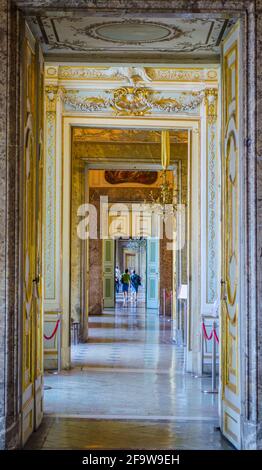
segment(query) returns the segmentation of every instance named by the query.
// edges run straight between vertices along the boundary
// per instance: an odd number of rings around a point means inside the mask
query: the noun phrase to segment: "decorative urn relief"
[[[116,114],[133,115],[137,116],[145,114],[150,111],[151,105],[153,98],[154,93],[151,89],[145,88],[123,87],[113,91],[113,94],[111,102],[111,106],[116,112]]]

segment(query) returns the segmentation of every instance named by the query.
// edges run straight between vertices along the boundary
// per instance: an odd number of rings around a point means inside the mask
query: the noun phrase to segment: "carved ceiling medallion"
[[[87,27],[80,31],[81,32],[95,39],[103,40],[103,41],[125,45],[126,44],[138,45],[157,42],[168,41],[179,37],[184,33],[177,27],[157,22],[127,19],[124,21],[117,21],[102,23],[97,23]]]

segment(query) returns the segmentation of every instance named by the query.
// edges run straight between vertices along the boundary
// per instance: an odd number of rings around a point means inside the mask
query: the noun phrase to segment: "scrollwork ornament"
[[[54,85],[48,85],[45,87],[46,105],[46,111],[49,112],[54,112],[56,111],[56,107],[57,95],[59,87]]]
[[[128,115],[141,116],[146,114],[152,108],[152,104],[153,96],[154,92],[150,89],[146,88],[126,87],[122,87],[113,91],[113,95],[111,99],[111,106],[116,112],[116,114],[124,114]]]
[[[218,90],[215,88],[210,88],[205,90],[205,102],[207,115],[208,123],[210,124],[214,124],[212,123],[216,122],[217,116],[217,106]]]
[[[86,97],[80,96],[77,90],[67,90],[63,95],[63,102],[68,105],[79,111],[96,112],[108,110],[112,109],[118,115],[144,116],[154,111],[159,111],[169,113],[186,113],[195,110],[201,103],[205,95],[203,91],[191,92],[192,93],[183,92],[179,98],[164,97],[160,93],[146,87],[126,86],[107,91],[108,96],[102,96]]]

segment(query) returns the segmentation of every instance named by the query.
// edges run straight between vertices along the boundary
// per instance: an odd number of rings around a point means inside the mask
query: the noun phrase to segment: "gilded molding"
[[[122,114],[138,116],[142,116],[150,112],[154,98],[154,91],[148,88],[123,87],[113,90],[112,96],[110,100],[110,107],[115,111],[117,115]]]
[[[222,312],[221,319],[223,335],[222,348],[222,404],[226,403],[227,412],[222,414],[225,435],[236,445],[241,446],[241,369],[240,365],[241,357],[241,346],[239,338],[240,330],[239,312],[240,300],[240,264],[239,260],[240,252],[240,244],[239,239],[240,235],[239,206],[239,141],[241,137],[239,126],[239,74],[241,66],[239,62],[239,52],[241,41],[240,25],[238,21],[230,36],[222,45],[223,59],[223,100],[222,115],[223,119],[222,136],[222,216],[222,241],[223,245],[222,256]],[[227,415],[232,416],[235,423],[233,436],[230,428],[227,428]]]
[[[130,79],[136,75],[142,81],[146,82],[153,81],[164,82],[168,81],[183,82],[217,82],[218,78],[218,71],[214,68],[187,68],[143,67],[139,66],[135,67],[105,67],[75,66],[61,66],[57,67],[51,66],[47,66],[45,72],[46,79],[52,79],[57,78],[61,80],[112,80],[114,81],[126,79],[131,83]]]
[[[44,280],[44,299],[48,301],[54,301],[56,298],[56,273],[57,269],[56,256],[57,231],[56,222],[56,201],[57,197],[56,190],[56,168],[57,164],[56,157],[56,113],[58,100],[61,99],[65,91],[63,87],[51,84],[45,87],[45,113],[46,128],[45,173],[45,256],[44,269],[45,273]]]
[[[67,90],[62,96],[63,103],[73,107],[75,110],[93,112],[105,110],[110,106],[110,102],[107,98],[97,96],[91,97],[84,97],[78,96],[78,90]]]
[[[56,229],[55,224],[55,207],[56,195],[55,191],[56,185],[56,177],[55,144],[56,132],[55,128],[56,124],[56,116],[52,109],[52,111],[47,111],[46,116],[46,159],[45,182],[45,251],[44,274],[44,296],[45,300],[51,300],[55,299],[55,277],[56,267],[55,244],[56,237],[55,232]]]
[[[179,99],[170,98],[166,98],[162,97],[153,101],[151,109],[155,108],[163,111],[175,113],[187,112],[195,110],[202,102],[204,97],[204,91],[200,91],[198,92],[182,92]]]
[[[58,72],[58,78],[65,80],[104,80],[108,78],[106,73],[109,68],[101,67],[93,68],[82,66],[78,67],[64,66],[60,66]],[[49,79],[50,76],[48,67],[46,71],[46,75]],[[110,78],[117,80],[117,76],[113,76]]]
[[[216,225],[217,203],[216,204],[217,196],[216,184],[217,178],[216,165],[217,145],[216,147],[217,127],[217,113],[218,91],[216,88],[206,88],[205,92],[206,120],[207,124],[206,129],[207,168],[206,181],[207,192],[206,207],[206,227],[207,239],[206,244],[207,256],[206,291],[206,302],[210,304],[214,303],[216,300],[218,295],[217,288],[218,283],[217,274],[217,229]]]
[[[209,123],[211,124],[217,120],[217,108],[218,94],[218,90],[215,88],[209,88],[205,89],[205,100],[206,110],[208,122]]]
[[[45,98],[46,107],[46,111],[49,112],[56,112],[56,105],[58,90],[59,87],[54,85],[47,85],[45,88],[45,94],[46,100]]]
[[[206,231],[207,235],[207,272],[206,276],[207,288],[207,303],[214,303],[216,300],[218,295],[217,288],[218,284],[217,273],[217,246],[218,242],[217,237],[216,214],[217,214],[217,189],[216,185],[217,179],[216,161],[217,149],[216,144],[217,128],[216,121],[213,116],[209,119],[207,115],[207,127],[206,131],[207,135],[207,173],[206,177],[207,183],[207,192],[206,209],[207,213],[206,217],[207,229]]]
[[[112,96],[103,96],[85,97],[81,96],[77,90],[67,90],[63,93],[62,98],[65,104],[72,106],[75,110],[93,112],[107,110],[112,110],[118,115],[124,115],[143,116],[154,111],[159,111],[169,113],[186,113],[195,110],[201,103],[205,95],[203,91],[193,92],[182,92],[178,98],[165,97],[164,95],[149,88],[143,87],[134,87],[122,87],[112,90],[106,92]]]
[[[190,69],[168,68],[147,68],[147,71],[152,80],[159,81],[169,81],[190,82],[217,81],[218,77],[217,70],[213,69],[189,68]]]

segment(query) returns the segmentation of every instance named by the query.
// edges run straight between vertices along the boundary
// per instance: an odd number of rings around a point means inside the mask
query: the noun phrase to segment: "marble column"
[[[19,16],[9,0],[0,0],[0,140],[0,218],[1,222],[0,239],[0,449],[17,447],[19,443],[19,422],[20,418],[19,397],[19,381],[21,365],[19,359],[19,283],[18,279],[19,267],[19,180],[20,176],[19,145],[19,97],[20,67],[18,43],[20,28]]]
[[[261,261],[262,255],[262,136],[261,132],[262,112],[262,78],[261,74],[262,68],[262,53],[256,53],[256,63],[255,65],[254,55],[250,58],[252,69],[256,65],[256,71],[255,84],[251,81],[250,85],[254,87],[252,100],[253,104],[251,112],[251,119],[256,111],[256,129],[252,128],[256,138],[257,139],[253,139],[253,149],[256,141],[256,161],[253,167],[253,175],[256,174],[256,213],[254,213],[254,205],[252,200],[251,203],[253,210],[253,214],[256,218],[256,232],[257,240],[256,253],[257,277],[257,294],[258,310],[254,312],[255,316],[258,320],[257,331],[259,358],[258,369],[253,368],[253,372],[259,380],[258,385],[257,399],[258,407],[258,412],[257,447],[262,449],[262,359],[262,317],[261,313],[262,297],[262,265]],[[262,43],[262,0],[257,0],[257,11],[255,16],[256,20],[256,28],[254,28],[254,15],[249,24],[249,28],[252,33],[248,40],[253,42],[256,38],[256,45],[257,51],[261,51]],[[253,37],[255,29],[257,33],[257,38]],[[256,336],[256,331],[253,331],[253,337]],[[255,295],[254,288],[251,296]]]
[[[247,252],[245,269],[246,273],[247,296],[246,309],[243,328],[241,332],[244,345],[244,371],[246,375],[244,392],[245,398],[242,425],[242,435],[243,447],[247,449],[262,449],[262,317],[261,313],[262,297],[262,166],[262,136],[261,132],[262,112],[262,57],[260,52],[262,45],[262,0],[258,0],[254,2],[249,2],[245,19],[245,23],[247,42],[244,49],[247,59],[243,73],[244,82],[246,89],[245,102],[246,106],[245,115],[246,133],[243,140],[244,149],[243,153],[245,162],[244,169],[246,180],[246,222]]]

